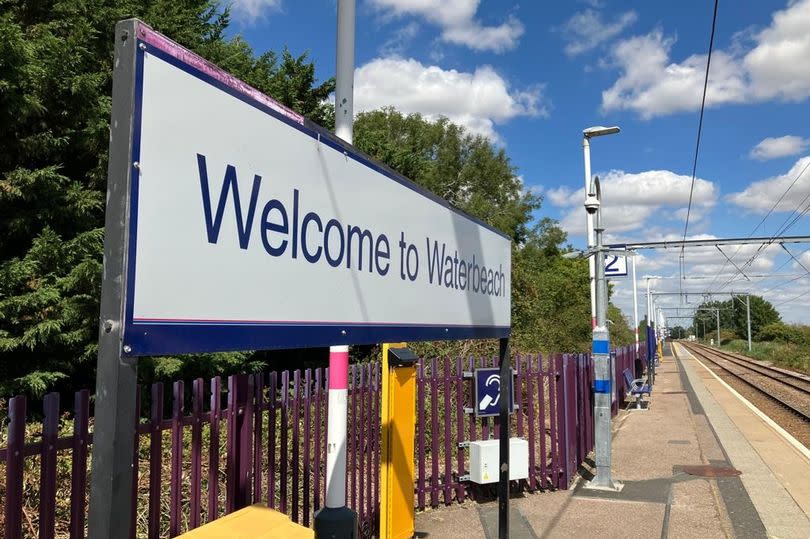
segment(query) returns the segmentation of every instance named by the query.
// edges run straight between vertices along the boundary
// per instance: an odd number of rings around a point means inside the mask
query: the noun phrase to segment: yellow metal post
[[[396,366],[389,362],[389,349],[406,347],[405,343],[383,344],[382,357],[382,438],[380,490],[380,539],[406,539],[414,536],[414,461],[415,393],[416,365]]]

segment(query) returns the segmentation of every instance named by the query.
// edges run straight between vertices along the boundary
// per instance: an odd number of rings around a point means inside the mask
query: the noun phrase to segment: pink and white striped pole
[[[327,446],[326,492],[325,505],[329,508],[338,508],[346,506],[346,466],[348,367],[348,346],[331,346],[330,350],[329,365]]]
[[[315,515],[314,530],[316,539],[354,539],[357,535],[357,514],[346,507],[346,484],[347,408],[349,349],[347,345],[330,346],[327,430],[327,458],[325,507]],[[335,110],[335,134],[349,144],[353,142],[353,85],[355,42],[355,0],[337,0],[337,36]]]
[[[348,346],[330,346],[327,446],[326,506],[332,508],[345,506],[347,417]],[[335,133],[338,137],[351,144],[353,140],[353,84],[355,33],[355,0],[340,0],[338,4],[335,106]]]

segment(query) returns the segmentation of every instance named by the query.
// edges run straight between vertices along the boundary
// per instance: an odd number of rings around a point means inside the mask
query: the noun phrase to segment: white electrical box
[[[480,484],[494,483],[499,481],[499,440],[495,439],[474,441],[469,442],[470,456],[470,481]],[[528,442],[521,438],[510,438],[509,480],[528,479]]]

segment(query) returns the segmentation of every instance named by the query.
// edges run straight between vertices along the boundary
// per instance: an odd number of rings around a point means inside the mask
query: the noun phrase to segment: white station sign
[[[160,36],[154,33],[140,41],[133,140],[126,330],[124,339],[134,355],[383,342],[389,340],[423,340],[507,336],[510,328],[511,247],[509,237],[451,207],[447,203],[345,145],[323,129],[299,117]]]

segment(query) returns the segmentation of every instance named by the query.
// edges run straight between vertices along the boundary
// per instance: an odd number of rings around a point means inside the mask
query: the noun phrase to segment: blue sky
[[[582,129],[592,125],[620,125],[622,133],[592,141],[592,170],[602,178],[608,241],[650,241],[681,238],[689,190],[713,3],[707,0],[671,2],[588,0],[557,2],[474,0],[357,0],[355,110],[368,110],[387,105],[433,117],[443,115],[505,147],[526,187],[545,197],[539,215],[558,219],[575,246],[584,242]],[[701,148],[688,237],[770,236],[810,201],[810,170],[799,176],[810,160],[810,131],[807,126],[810,91],[810,0],[742,0],[720,3]],[[714,247],[686,253],[683,290],[752,291],[773,302],[786,320],[810,323],[810,271],[809,245],[788,245],[798,262],[775,244],[757,254],[742,277]],[[233,32],[241,34],[259,53],[288,46],[295,55],[308,50],[321,79],[334,75],[336,7],[335,0],[233,0]],[[646,252],[638,258],[638,277],[651,273],[665,278],[655,282],[656,290],[678,290],[678,252]],[[616,282],[615,301],[631,316],[631,281]],[[724,249],[740,267],[757,252],[757,246]],[[810,235],[809,219],[803,215],[784,234]],[[662,303],[678,305],[676,298]],[[755,229],[772,207],[772,213]]]

